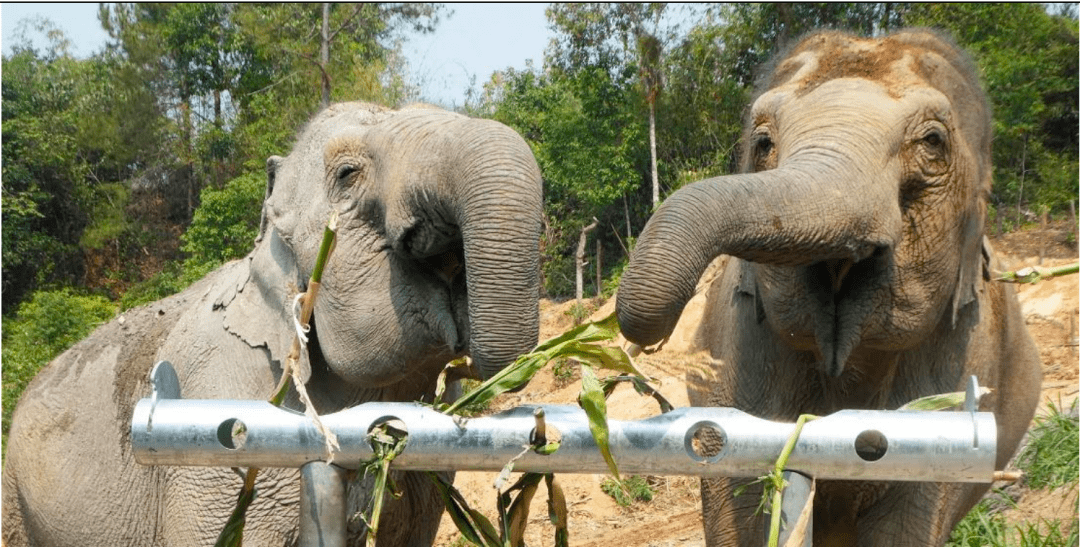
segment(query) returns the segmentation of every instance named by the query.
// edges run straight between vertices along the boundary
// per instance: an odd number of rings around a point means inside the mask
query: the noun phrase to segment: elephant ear
[[[277,172],[284,158],[275,155],[269,157],[266,162],[267,181],[261,213],[259,232],[255,240],[255,244],[261,242],[265,234],[268,227],[268,217],[267,213],[268,203],[273,191],[276,178]]]
[[[969,213],[962,229],[961,238],[961,259],[958,275],[958,281],[953,295],[952,306],[952,327],[956,326],[961,310],[970,304],[978,305],[978,291],[987,275],[989,258],[991,254],[989,243],[982,234],[983,225],[980,214]]]
[[[766,319],[766,315],[763,301],[757,288],[756,280],[754,274],[753,267],[749,262],[739,261],[740,267],[740,275],[738,284],[736,288],[736,293],[753,298],[755,305],[756,320],[760,324]]]
[[[266,235],[244,262],[244,266],[247,270],[246,280],[235,292],[235,297],[220,303],[225,309],[223,327],[253,347],[265,347],[269,350],[271,359],[283,366],[295,334],[293,323],[292,303],[301,286],[298,269],[292,250],[280,236],[275,227],[270,225]],[[307,361],[307,352],[301,352],[301,361]],[[305,363],[301,363],[301,370],[311,370]]]

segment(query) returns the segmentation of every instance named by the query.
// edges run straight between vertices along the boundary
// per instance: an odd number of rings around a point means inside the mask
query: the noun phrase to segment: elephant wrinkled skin
[[[954,44],[927,30],[909,30],[878,39],[862,39],[831,31],[810,35],[778,59],[749,113],[744,141],[743,173],[701,181],[682,189],[665,201],[641,234],[621,284],[616,308],[626,338],[641,345],[654,344],[668,336],[706,266],[718,255],[730,255],[721,274],[710,284],[696,343],[710,354],[710,363],[689,372],[690,400],[696,406],[730,406],[767,419],[793,421],[802,413],[825,415],[844,408],[893,409],[924,395],[962,391],[970,374],[994,391],[983,399],[982,409],[995,413],[998,427],[997,469],[1003,468],[1021,440],[1036,407],[1042,377],[1038,356],[1011,287],[989,280],[997,264],[983,231],[992,173],[990,112],[973,63]],[[956,523],[988,489],[988,484],[882,483],[827,480],[818,484],[813,517],[814,545],[905,546],[943,545]],[[733,489],[746,480],[702,480],[704,526],[708,545],[760,545],[764,517],[754,514],[761,487],[734,498]]]
[[[229,263],[181,293],[130,312],[99,329],[47,366],[28,387],[15,412],[3,476],[3,533],[6,546],[212,545],[233,506],[242,479],[227,468],[145,467],[134,462],[127,436],[135,401],[149,395],[148,371],[158,359],[175,365],[185,399],[267,399],[276,384],[293,335],[292,296],[305,289],[331,209],[340,212],[337,246],[326,267],[314,311],[308,359],[312,372],[307,387],[319,412],[326,414],[367,401],[409,401],[430,397],[443,364],[468,352],[486,377],[536,345],[538,335],[539,245],[542,191],[539,170],[526,143],[508,127],[426,106],[393,111],[364,103],[341,103],[320,112],[301,133],[289,157],[268,160],[268,188],[257,246],[246,259]],[[297,540],[299,487],[296,469],[264,469],[245,529],[245,546],[294,545]],[[418,473],[398,473],[395,481],[405,496],[387,501],[378,545],[431,545],[443,507],[430,479]],[[350,512],[365,508],[369,483],[350,487]],[[351,541],[358,541],[364,521],[355,518],[350,525]],[[293,391],[285,405],[302,409]]]

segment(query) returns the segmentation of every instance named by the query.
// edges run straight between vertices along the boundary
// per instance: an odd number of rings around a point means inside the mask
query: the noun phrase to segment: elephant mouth
[[[462,245],[455,245],[441,252],[418,260],[420,267],[436,280],[435,284],[441,286],[445,290],[446,298],[442,305],[447,308],[443,310],[436,310],[429,326],[446,345],[450,352],[456,356],[464,354],[468,349],[470,335],[467,299],[467,281],[464,251]]]
[[[812,313],[813,333],[822,369],[831,377],[839,377],[844,371],[851,354],[862,343],[869,318],[876,308],[876,294],[885,282],[890,253],[887,247],[878,247],[869,256],[861,260],[843,259],[829,259],[813,263],[805,268],[804,277],[808,292],[813,300]]]
[[[464,277],[465,268],[464,255],[464,250],[460,245],[435,255],[430,256],[421,260],[425,267],[431,272],[441,281],[449,287],[453,287],[458,277],[460,276]]]

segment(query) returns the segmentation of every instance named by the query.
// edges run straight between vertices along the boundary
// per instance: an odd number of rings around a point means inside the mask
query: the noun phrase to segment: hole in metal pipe
[[[232,450],[242,449],[246,442],[247,434],[247,429],[245,423],[235,417],[222,421],[217,430],[217,438],[220,444],[227,449]]]
[[[869,462],[880,460],[886,454],[888,447],[888,443],[887,439],[880,431],[874,430],[865,430],[856,437],[854,446],[857,455],[862,459]]]
[[[407,446],[408,433],[408,429],[404,421],[394,416],[385,416],[374,421],[368,429],[367,434],[368,441],[372,444],[373,451],[375,448],[376,436],[380,437],[382,441],[391,443],[403,441]]]
[[[688,429],[684,438],[684,442],[687,453],[694,461],[712,463],[719,460],[726,442],[726,437],[722,428],[713,422],[703,421],[695,424]]]

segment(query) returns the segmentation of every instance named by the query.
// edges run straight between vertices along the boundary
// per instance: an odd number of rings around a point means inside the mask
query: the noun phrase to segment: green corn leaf
[[[583,324],[538,345],[535,351],[544,351],[555,347],[567,341],[574,341],[588,343],[597,342],[614,339],[619,331],[616,314],[612,313],[608,316],[597,321]]]
[[[620,348],[597,346],[596,343],[613,339],[618,333],[618,326],[616,317],[614,313],[600,320],[576,327],[556,337],[539,344],[531,353],[523,355],[472,391],[464,395],[443,411],[447,414],[454,414],[464,407],[473,404],[483,405],[501,394],[525,384],[551,360],[557,357],[569,357],[628,374],[641,375],[633,366],[629,359]]]
[[[547,363],[548,359],[542,354],[531,353],[518,358],[512,365],[506,367],[472,391],[462,396],[445,410],[445,414],[454,414],[462,408],[472,404],[484,404],[501,394],[525,384]]]
[[[246,511],[255,498],[255,489],[249,491],[245,489],[240,492],[236,505],[229,518],[219,535],[215,543],[215,547],[242,547],[243,532],[246,521]]]
[[[607,377],[602,380],[603,389],[605,397],[609,397],[613,392],[617,385],[624,382],[629,382],[638,394],[653,397],[659,405],[662,413],[666,413],[671,411],[675,408],[661,393],[657,391],[642,378],[635,376],[620,375]]]
[[[590,365],[582,363],[581,369],[582,381],[582,387],[579,396],[579,404],[584,410],[588,418],[590,430],[599,449],[614,477],[621,483],[617,466],[610,452],[609,439],[609,433],[606,416],[606,402],[601,384]]]

